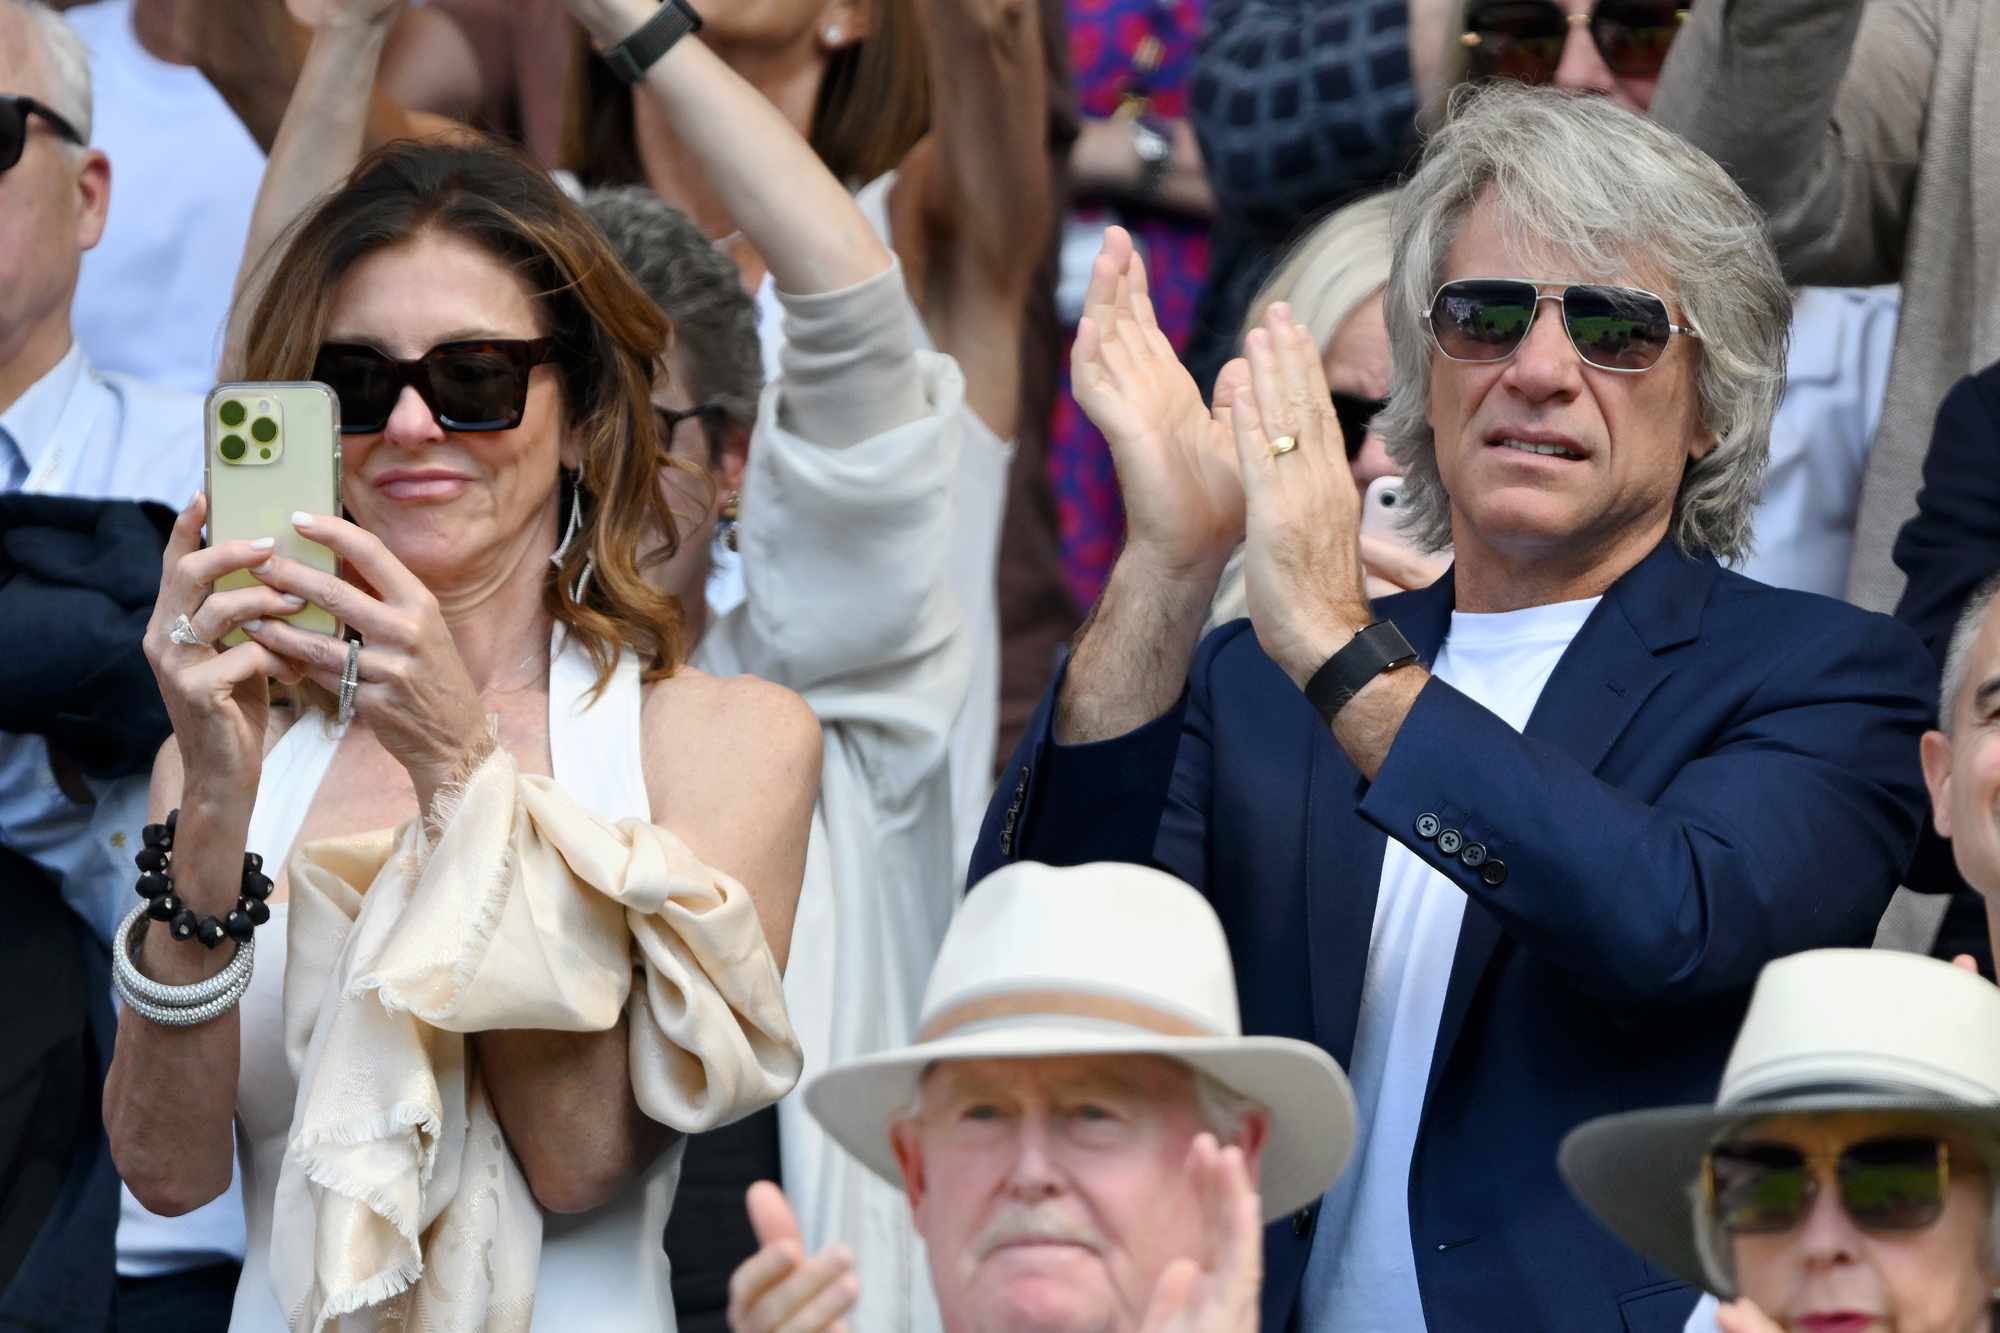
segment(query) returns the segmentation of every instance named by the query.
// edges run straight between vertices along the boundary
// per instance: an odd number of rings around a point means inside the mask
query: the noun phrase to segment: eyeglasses
[[[1441,285],[1423,318],[1439,351],[1454,361],[1481,363],[1499,362],[1513,355],[1528,335],[1543,301],[1560,303],[1565,331],[1579,357],[1594,368],[1623,373],[1643,372],[1658,364],[1674,334],[1700,338],[1696,329],[1672,323],[1664,298],[1642,289],[1588,284],[1562,285],[1559,292],[1542,292],[1542,284],[1523,279],[1462,279]]]
[[[496,432],[518,427],[524,414],[531,370],[553,359],[555,340],[488,340],[441,343],[416,360],[398,361],[367,345],[322,344],[311,377],[331,387],[340,403],[343,434],[373,433],[385,428],[406,385],[415,389],[442,428],[459,432]]]
[[[1571,28],[1586,26],[1601,57],[1614,75],[1626,79],[1657,78],[1689,8],[1672,0],[1600,0],[1589,14],[1568,14],[1552,0],[1493,0],[1469,8],[1461,43],[1470,51],[1475,73],[1480,77],[1513,79],[1532,84],[1551,83],[1559,67]]]
[[[1870,1231],[1915,1230],[1934,1223],[1942,1213],[1950,1174],[1948,1145],[1929,1137],[1885,1137],[1855,1143],[1842,1150],[1832,1164],[1842,1206],[1858,1227]],[[1703,1161],[1703,1186],[1711,1216],[1724,1231],[1733,1234],[1777,1234],[1796,1228],[1809,1214],[1820,1188],[1820,1158],[1785,1143],[1750,1142],[1715,1146]]]
[[[685,410],[660,407],[654,408],[661,430],[660,444],[664,448],[670,448],[680,425],[691,419],[699,422],[711,452],[719,448],[722,428],[727,419],[727,410],[719,403],[708,402],[697,404]]]
[[[1364,398],[1332,390],[1331,401],[1343,435],[1347,457],[1351,461],[1358,455],[1362,448],[1374,417],[1387,406],[1386,400]]]
[[[43,103],[25,96],[0,96],[0,173],[9,170],[19,162],[25,149],[31,115],[41,117],[62,137],[80,146],[86,144],[84,138],[66,118]]]

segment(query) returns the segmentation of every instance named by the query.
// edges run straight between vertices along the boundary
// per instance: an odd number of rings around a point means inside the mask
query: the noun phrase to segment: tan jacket
[[[1651,112],[1721,161],[1771,216],[1774,239],[1792,282],[1829,285],[1903,284],[1903,308],[1881,419],[1864,486],[1849,586],[1849,598],[1872,609],[1891,609],[1904,584],[1889,555],[1897,532],[1911,515],[1937,408],[1953,382],[2000,359],[2000,0],[1705,0],[1695,5],[1658,85]]]

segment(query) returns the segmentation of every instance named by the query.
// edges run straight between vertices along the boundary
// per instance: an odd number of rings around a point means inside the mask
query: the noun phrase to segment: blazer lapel
[[[1306,797],[1305,902],[1314,1039],[1345,1069],[1351,1062],[1386,841],[1384,834],[1356,814],[1364,782],[1327,732],[1311,747]],[[1427,588],[1384,599],[1375,606],[1380,615],[1393,620],[1427,667],[1434,662],[1448,629],[1454,599],[1452,575],[1449,571]]]
[[[1593,773],[1669,669],[1655,654],[1695,637],[1718,568],[1711,558],[1687,558],[1668,539],[1612,586],[1560,659],[1531,714],[1524,734],[1554,744]],[[1501,936],[1498,920],[1475,899],[1468,899],[1438,1030],[1426,1094],[1426,1113]]]

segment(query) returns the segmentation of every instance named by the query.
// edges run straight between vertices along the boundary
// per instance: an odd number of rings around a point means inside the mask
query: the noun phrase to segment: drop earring
[[[718,512],[719,523],[718,534],[722,543],[727,550],[734,552],[739,549],[739,536],[740,492],[731,492],[729,496],[725,499]]]
[[[568,474],[572,498],[567,528],[558,546],[549,558],[552,565],[560,566],[576,535],[580,525],[581,509],[581,492],[580,471]]]

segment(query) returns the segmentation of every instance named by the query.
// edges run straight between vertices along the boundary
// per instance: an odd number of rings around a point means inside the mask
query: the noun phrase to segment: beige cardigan
[[[1694,5],[1657,88],[1652,113],[1724,163],[1771,217],[1774,238],[1792,282],[1829,285],[1904,284],[1902,314],[1877,437],[1864,486],[1849,587],[1850,599],[1874,609],[1891,609],[1905,582],[1889,557],[1896,534],[1912,514],[1936,410],[1955,381],[2000,359],[2000,4],[1990,0],[1705,0]]]

